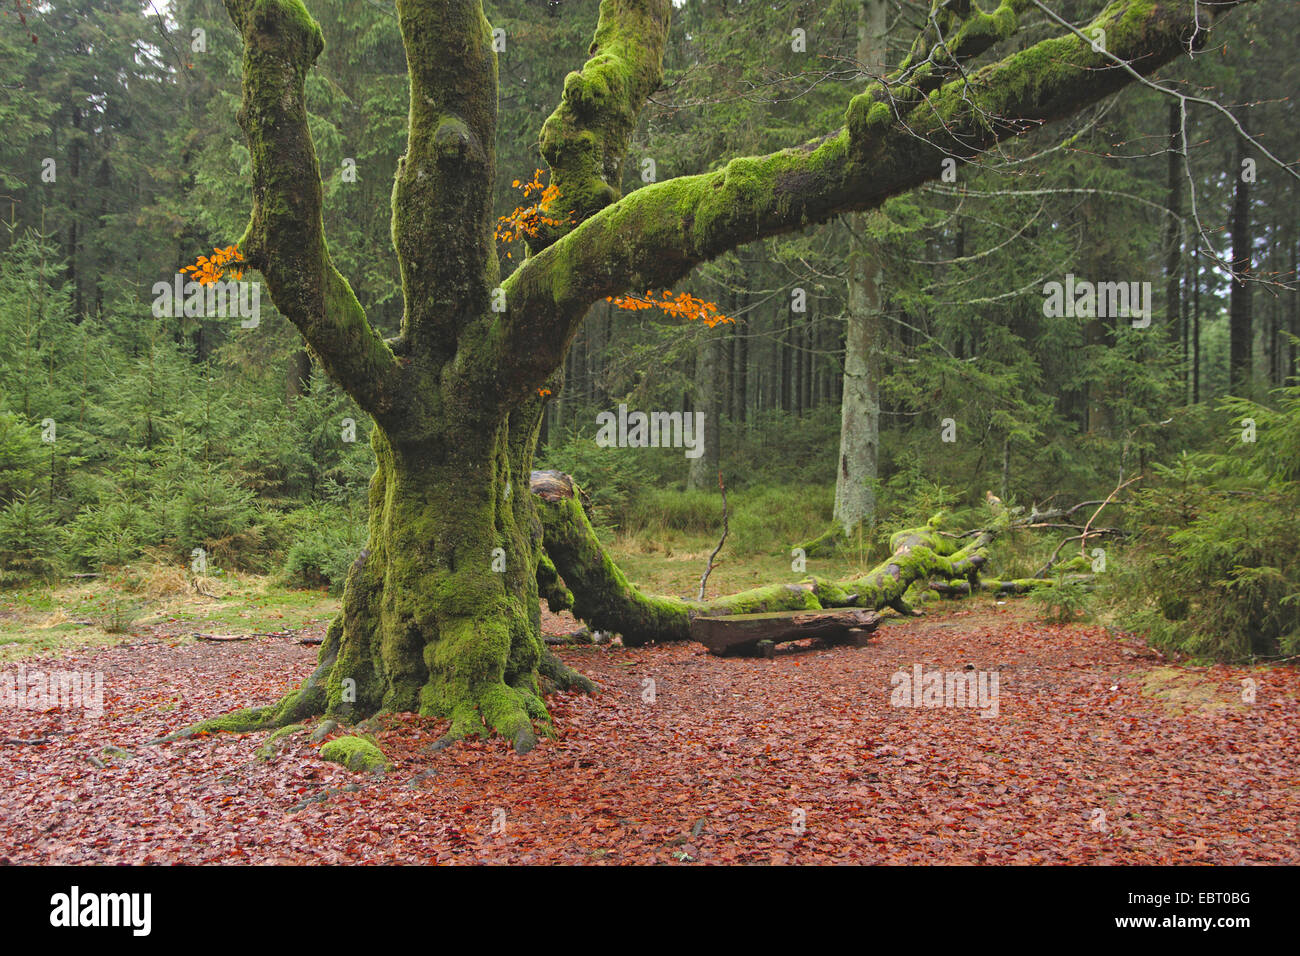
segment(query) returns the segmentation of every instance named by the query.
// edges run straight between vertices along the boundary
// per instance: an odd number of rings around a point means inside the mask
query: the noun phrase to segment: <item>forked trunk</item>
[[[437,437],[415,442],[396,442],[376,427],[372,441],[378,466],[370,485],[368,541],[349,573],[341,613],[321,651],[328,713],[353,720],[380,711],[410,711],[452,719],[452,737],[496,730],[522,746],[531,743],[533,720],[545,728],[549,722],[536,679],[543,652],[535,568],[540,546],[540,530],[528,489],[527,470],[522,481],[512,472],[504,425],[444,431],[457,436],[454,442]]]

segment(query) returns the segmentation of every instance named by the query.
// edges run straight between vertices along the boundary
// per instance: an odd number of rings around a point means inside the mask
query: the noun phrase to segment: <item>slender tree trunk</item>
[[[855,253],[849,263],[849,275],[839,459],[833,520],[846,536],[852,536],[863,522],[870,523],[875,515],[875,481],[877,474],[880,409],[878,393],[880,366],[877,342],[880,334],[879,292],[878,288],[879,268],[866,255]]]
[[[735,372],[735,389],[737,397],[737,420],[743,424],[747,422],[749,417],[750,346],[751,324],[748,314],[749,295],[746,291],[741,297],[741,316],[737,318],[737,358]]]
[[[1165,313],[1166,329],[1171,338],[1176,338],[1179,330],[1178,322],[1181,309],[1181,295],[1180,284],[1182,273],[1182,194],[1183,170],[1179,149],[1181,141],[1181,109],[1179,103],[1171,102],[1168,109],[1169,137],[1167,176],[1169,217],[1167,222],[1166,245],[1166,309]]]
[[[881,372],[880,356],[882,267],[866,244],[866,216],[860,213],[848,217],[849,230],[857,238],[850,253],[848,268],[845,356],[841,410],[841,426],[833,520],[847,538],[853,536],[861,524],[873,522],[876,510],[875,483],[877,478],[880,414],[879,383]],[[884,75],[887,57],[888,3],[883,0],[863,0],[859,9],[857,58],[861,69],[874,76]]]
[[[305,393],[311,372],[311,358],[306,349],[299,349],[291,354],[287,365],[285,383],[285,391],[286,403],[290,404]]]
[[[1184,402],[1190,402],[1190,382],[1191,378],[1190,357],[1190,319],[1191,315],[1190,298],[1190,292],[1192,272],[1192,260],[1190,256],[1183,261],[1183,293],[1181,297],[1181,353],[1182,381]]]
[[[1232,207],[1230,229],[1232,244],[1232,266],[1235,276],[1231,283],[1229,311],[1230,357],[1230,387],[1233,393],[1239,395],[1245,394],[1252,375],[1253,336],[1251,299],[1252,287],[1246,279],[1252,269],[1251,232],[1250,185],[1243,176],[1242,161],[1249,156],[1245,139],[1237,136],[1234,197]]]
[[[780,342],[780,369],[779,373],[780,391],[780,409],[785,412],[797,412],[795,400],[797,396],[797,383],[794,379],[797,369],[793,361],[795,357],[793,338],[794,334],[793,330],[794,322],[788,309],[782,316],[783,327]]]
[[[1291,336],[1300,336],[1300,234],[1287,245],[1291,245],[1291,280],[1295,285],[1295,294],[1291,298]],[[1288,339],[1287,346],[1287,355],[1291,355],[1287,362],[1287,376],[1294,378],[1300,370],[1296,368],[1296,359],[1300,357],[1300,347],[1296,347],[1295,339]]]
[[[1191,350],[1192,354],[1192,399],[1194,405],[1200,402],[1200,319],[1201,315],[1200,302],[1200,294],[1201,272],[1199,251],[1194,249],[1192,253],[1192,268],[1193,316]]]
[[[1009,435],[1004,437],[1002,447],[1002,457],[1000,491],[1000,496],[1003,501],[1009,500],[1009,486],[1011,467],[1011,440]]]
[[[767,413],[779,407],[780,343],[776,335],[776,322],[769,317],[765,323],[769,327],[761,337],[762,367],[758,370],[758,408]]]
[[[721,330],[703,330],[703,339],[696,353],[694,408],[704,413],[703,436],[695,436],[697,441],[702,440],[702,454],[690,460],[687,485],[692,489],[703,489],[716,486],[719,463],[721,390],[720,379],[722,347]]]
[[[801,360],[803,371],[801,376],[802,386],[802,398],[801,402],[805,415],[815,406],[814,372],[813,357],[815,341],[815,320],[813,312],[809,312],[803,325]]]
[[[722,357],[722,364],[724,368],[725,388],[726,399],[724,405],[726,417],[730,421],[737,421],[737,400],[735,387],[737,350],[737,323],[733,321],[728,328],[725,346]],[[738,298],[733,292],[728,298],[728,314],[734,318],[737,313]]]

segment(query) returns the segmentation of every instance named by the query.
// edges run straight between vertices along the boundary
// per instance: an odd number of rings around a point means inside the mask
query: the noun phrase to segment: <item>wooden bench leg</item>
[[[767,659],[774,658],[776,644],[770,640],[763,640],[758,642],[757,646],[757,650],[760,656]]]

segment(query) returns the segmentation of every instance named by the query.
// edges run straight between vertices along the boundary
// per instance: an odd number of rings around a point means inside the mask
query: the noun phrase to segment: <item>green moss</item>
[[[708,613],[729,615],[766,613],[776,611],[799,610],[820,610],[823,606],[814,588],[808,585],[777,584],[762,587],[712,601],[707,603]]]
[[[559,188],[562,204],[580,222],[619,199],[622,166],[642,103],[662,80],[662,56],[668,28],[667,10],[656,5],[628,4],[604,0],[589,58],[580,71],[566,75],[560,104],[543,126],[539,140],[542,155],[551,168],[553,184]],[[570,230],[571,226],[545,227],[529,246],[530,252],[545,249]]]
[[[575,616],[597,628],[622,634],[625,644],[634,645],[654,640],[683,640],[689,637],[689,612],[692,605],[671,599],[648,596],[635,587],[606,553],[575,496],[542,502],[539,509],[548,553],[574,594],[573,609]]]
[[[390,765],[381,750],[370,740],[357,736],[344,736],[332,740],[323,745],[319,752],[322,759],[341,764],[353,772],[378,772],[390,769]]]
[[[271,706],[258,707],[241,709],[228,714],[206,720],[192,726],[189,730],[190,735],[213,733],[242,733],[262,729],[272,724],[276,708]]]
[[[539,559],[537,570],[537,576],[539,592],[547,601],[550,612],[555,613],[571,608],[573,603],[573,594],[563,583],[554,565],[549,556],[542,554]]]
[[[294,723],[278,729],[267,738],[266,743],[271,744],[287,736],[297,733],[303,732],[307,729],[305,724],[299,723]]]
[[[307,728],[304,724],[294,723],[280,728],[273,732],[256,751],[256,757],[264,761],[272,759],[278,751],[280,743],[286,738],[291,735],[305,732]]]

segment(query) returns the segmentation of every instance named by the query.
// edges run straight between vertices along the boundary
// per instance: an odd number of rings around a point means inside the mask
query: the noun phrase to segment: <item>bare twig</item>
[[[1086,545],[1092,523],[1106,506],[1110,503],[1119,492],[1132,483],[1141,480],[1142,476],[1138,475],[1118,485],[1099,506],[1085,524],[1082,534],[1081,552],[1086,558]]]
[[[707,579],[715,566],[714,560],[723,547],[729,530],[726,491],[721,472],[719,470],[718,479],[718,485],[721,490],[723,507],[723,533],[717,546],[709,557],[706,569],[701,578],[698,600],[703,601],[705,597]]]

